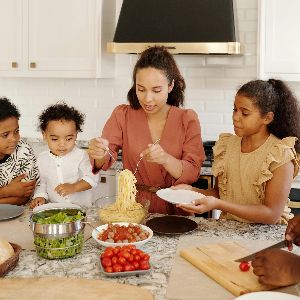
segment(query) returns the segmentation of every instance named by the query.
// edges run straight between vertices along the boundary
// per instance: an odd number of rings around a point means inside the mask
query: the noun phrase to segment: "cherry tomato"
[[[122,251],[122,254],[124,258],[128,260],[131,254],[127,251]]]
[[[250,269],[250,265],[248,261],[244,261],[240,263],[239,267],[241,271],[246,272]]]
[[[119,257],[118,259],[118,263],[122,265],[125,265],[127,262],[125,258],[123,257]]]
[[[110,266],[108,268],[107,266],[104,270],[106,271],[104,272],[112,273],[113,272],[113,268]]]
[[[112,266],[113,270],[113,272],[122,272],[123,268],[122,269],[122,265],[118,264],[116,264]]]
[[[104,257],[102,260],[102,264],[104,268],[112,266],[112,262],[110,258],[108,257]]]
[[[123,267],[123,271],[127,272],[130,271],[134,271],[135,269],[135,267],[131,264],[127,264]]]
[[[131,253],[127,259],[128,262],[133,262],[134,261],[134,257]]]
[[[114,255],[118,254],[120,252],[120,248],[115,247],[117,248],[113,249]]]
[[[105,250],[103,253],[103,257],[107,257],[111,258],[114,254],[115,253],[111,250]]]
[[[133,261],[132,264],[134,266],[135,270],[138,270],[140,266],[139,267],[139,263],[137,261]]]
[[[150,269],[150,265],[148,261],[144,260],[143,259],[140,263],[140,270],[146,270]]]
[[[137,249],[131,249],[130,252],[132,255],[136,255],[137,253]]]
[[[142,258],[138,255],[134,255],[134,260],[139,262],[141,259]]]
[[[117,256],[113,256],[111,259],[112,264],[116,264],[118,261],[118,257]]]
[[[150,257],[150,255],[146,253],[143,254],[145,255],[141,258],[144,260],[149,261]]]

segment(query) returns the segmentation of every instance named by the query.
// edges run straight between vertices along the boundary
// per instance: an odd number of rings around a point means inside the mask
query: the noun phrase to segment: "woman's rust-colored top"
[[[171,106],[167,118],[163,132],[159,142],[160,146],[169,154],[182,161],[183,170],[180,178],[176,179],[169,174],[162,165],[154,163],[148,163],[146,160],[142,159],[138,167],[138,171],[135,175],[137,179],[137,184],[152,187],[166,188],[181,183],[191,184],[196,181],[199,175],[201,165],[205,158],[201,135],[201,130],[199,121],[196,113],[190,109],[183,109]],[[122,148],[122,157],[123,167],[134,172],[136,166],[141,154],[149,145],[153,143],[147,120],[146,114],[142,108],[135,110],[128,105],[121,105],[116,107],[105,125],[101,136],[109,141],[109,148],[116,159],[118,150]],[[185,214],[182,210],[178,210],[172,205],[158,197],[155,193],[140,189],[136,198],[150,200],[150,205],[149,212],[169,214]],[[107,155],[105,163],[101,169],[107,170],[113,162],[112,158]]]
[[[271,134],[265,142],[265,143],[255,150],[249,153],[241,153],[241,137],[228,133],[221,134],[213,149],[214,155],[214,161],[212,169],[213,175],[218,178],[218,184],[220,199],[237,204],[255,205],[264,203],[265,195],[265,189],[267,181],[273,177],[273,172],[279,167],[290,161],[294,161],[294,177],[298,174],[299,168],[295,161],[295,152],[294,147],[296,138],[290,137],[280,139]],[[278,223],[285,224],[293,217],[287,205],[286,206]],[[248,221],[228,213],[222,213],[221,217],[246,222]]]

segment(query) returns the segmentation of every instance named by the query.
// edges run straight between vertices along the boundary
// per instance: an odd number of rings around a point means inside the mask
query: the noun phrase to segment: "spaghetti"
[[[146,212],[144,208],[140,203],[136,202],[136,195],[137,191],[135,183],[136,183],[136,178],[130,170],[126,169],[119,173],[118,182],[118,193],[116,202],[103,209],[100,209],[99,214],[100,220],[105,223],[120,222],[140,223],[144,219]]]

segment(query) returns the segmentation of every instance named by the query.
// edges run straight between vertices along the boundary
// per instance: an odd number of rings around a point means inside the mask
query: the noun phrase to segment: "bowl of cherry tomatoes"
[[[147,242],[151,239],[153,235],[153,231],[147,226],[135,223],[120,222],[118,223],[111,223],[99,226],[92,231],[92,237],[101,245],[105,247],[113,247],[117,246],[130,245],[141,246]]]
[[[102,273],[108,276],[125,276],[145,274],[151,270],[150,259],[150,255],[140,249],[137,249],[135,245],[123,245],[125,246],[108,247],[104,250],[100,256],[100,266]]]

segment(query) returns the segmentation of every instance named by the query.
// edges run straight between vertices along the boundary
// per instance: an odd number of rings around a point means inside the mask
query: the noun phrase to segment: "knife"
[[[262,251],[263,251],[275,248],[279,248],[290,247],[292,244],[293,243],[286,240],[284,240],[275,244],[260,250],[247,256],[240,258],[235,260],[235,262],[250,261],[251,261],[255,258],[256,254]]]

